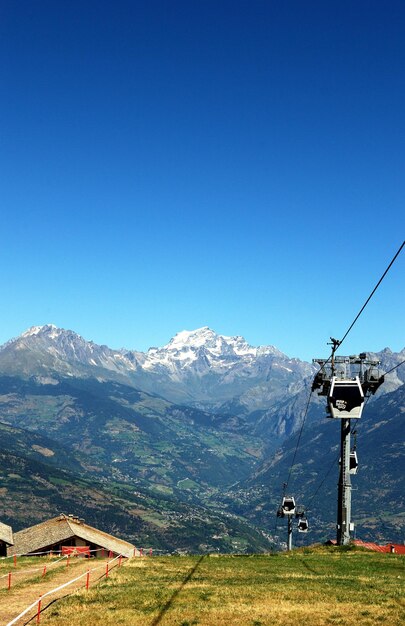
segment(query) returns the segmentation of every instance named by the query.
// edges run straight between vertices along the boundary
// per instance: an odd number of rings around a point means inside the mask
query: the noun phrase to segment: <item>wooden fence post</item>
[[[41,604],[41,596],[42,598],[41,594],[39,597],[38,604],[37,612],[36,623],[39,624],[40,622]]]

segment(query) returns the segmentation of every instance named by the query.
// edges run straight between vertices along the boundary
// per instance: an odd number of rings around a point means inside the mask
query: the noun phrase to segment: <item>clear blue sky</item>
[[[404,1],[237,1],[206,0],[170,1],[6,0],[0,4],[0,117],[1,287],[0,344],[31,326],[52,322],[100,343],[143,350],[167,342],[175,332],[207,325],[222,334],[242,334],[253,344],[273,344],[291,356],[308,359],[326,354],[329,336],[341,337],[404,239],[405,157],[405,9]],[[404,251],[347,339],[340,353],[405,347]]]

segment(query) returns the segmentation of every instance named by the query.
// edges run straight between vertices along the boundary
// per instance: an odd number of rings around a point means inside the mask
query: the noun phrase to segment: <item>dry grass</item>
[[[80,592],[47,608],[41,621],[44,625],[66,624],[70,626],[125,625],[130,626],[239,626],[290,626],[304,623],[314,626],[336,625],[349,626],[384,624],[397,626],[405,621],[403,594],[404,557],[386,554],[340,551],[336,550],[298,551],[290,555],[200,557],[175,557],[134,559],[113,573],[110,578],[88,592]]]
[[[65,561],[56,562],[57,558],[41,557],[18,557],[16,569],[12,566],[13,560],[0,561],[0,622],[2,626],[14,618],[29,605],[37,600],[39,596],[87,571],[89,564],[87,559],[79,558],[71,559],[68,568]],[[8,591],[8,577],[3,575],[11,571],[12,575],[12,588]],[[68,591],[80,588],[83,584],[83,580],[76,583]],[[63,590],[51,598],[64,596],[67,592]],[[46,575],[42,576],[44,565],[47,565]],[[53,568],[50,563],[54,563]]]

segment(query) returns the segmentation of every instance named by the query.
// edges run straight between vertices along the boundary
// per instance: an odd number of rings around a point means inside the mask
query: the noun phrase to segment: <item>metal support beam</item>
[[[288,515],[288,533],[287,546],[287,550],[290,551],[292,550],[292,516],[290,515]]]
[[[350,431],[351,433],[350,419],[341,419],[341,443],[340,466],[338,489],[337,535],[337,545],[348,545],[350,542],[351,518],[351,493],[350,462]]]
[[[350,448],[350,418],[360,419],[364,403],[364,398],[374,394],[384,381],[384,376],[380,374],[378,369],[379,361],[367,358],[366,352],[346,357],[334,355],[342,341],[331,338],[332,352],[328,359],[313,359],[313,363],[318,363],[321,369],[316,373],[312,386],[312,391],[319,389],[318,394],[328,398],[327,411],[329,418],[341,420],[340,469],[339,473],[337,519],[337,545],[346,545],[350,543],[350,534],[354,529],[351,519],[351,505]],[[358,463],[355,458],[355,469]]]

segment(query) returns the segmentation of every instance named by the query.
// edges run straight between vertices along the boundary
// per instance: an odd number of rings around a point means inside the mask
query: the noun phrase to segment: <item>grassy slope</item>
[[[11,559],[0,559],[0,623],[4,625],[13,619],[29,605],[37,600],[39,596],[56,587],[86,572],[89,567],[88,559],[76,558],[70,559],[68,568],[65,560],[60,561],[58,557],[50,557],[18,557],[15,568]],[[11,571],[11,590],[8,589],[8,575]],[[105,568],[104,560],[99,559],[100,569]],[[81,588],[78,581],[70,589]],[[65,590],[60,590],[59,597],[66,594]],[[46,565],[46,572],[43,577],[44,565]],[[96,571],[92,576],[99,575]],[[90,565],[94,566],[94,559]]]
[[[239,519],[177,501],[172,495],[157,494],[140,488],[135,491],[127,485],[112,482],[100,483],[87,476],[80,476],[66,472],[37,461],[6,453],[0,447],[0,472],[1,476],[0,497],[0,520],[11,525],[15,531],[55,516],[61,511],[82,515],[89,524],[130,541],[140,546],[169,551],[179,548],[192,552],[219,550],[225,552],[234,550],[267,551],[271,544],[258,532]]]
[[[119,384],[76,379],[60,381],[58,386],[2,376],[0,380],[0,419],[37,431],[28,433],[0,423],[0,496],[0,519],[21,528],[62,510],[76,512],[78,506],[88,507],[82,512],[90,523],[109,527],[112,523],[132,541],[150,544],[163,549],[183,548],[193,551],[243,551],[243,537],[250,539],[246,551],[268,550],[268,543],[247,528],[228,534],[219,521],[209,528],[204,518],[221,513],[236,515],[269,533],[275,533],[275,513],[296,447],[297,434],[286,442],[280,455],[262,465],[262,472],[233,488],[228,488],[255,468],[255,442],[240,431],[231,433],[226,422],[214,423],[217,418],[201,411],[172,405],[164,400]],[[353,477],[353,514],[358,536],[365,540],[402,541],[404,525],[404,449],[402,440],[405,394],[405,386],[369,405],[358,427],[359,474]],[[305,428],[294,466],[289,487],[299,503],[309,508],[310,534],[294,538],[296,545],[335,536],[338,424],[325,419],[318,426]],[[69,479],[61,473],[62,468],[86,478],[93,477],[108,491],[109,485],[122,485],[133,492],[122,496],[123,502],[117,519],[114,503],[108,512],[105,506],[87,506],[86,485],[80,484],[69,489]],[[144,522],[153,522],[159,532],[153,530],[132,520],[133,513]],[[314,495],[329,467],[333,467],[316,499]],[[282,522],[276,530],[280,540],[286,537]],[[146,500],[133,497],[134,491],[147,492]],[[131,513],[122,518],[122,507]],[[169,527],[163,538],[159,529]],[[184,532],[178,533],[179,521]],[[37,469],[30,462],[38,462]]]
[[[179,495],[188,502],[210,487],[222,487],[247,477],[257,460],[247,449],[257,449],[258,440],[235,431],[227,422],[226,416],[214,416],[203,411],[175,405],[160,398],[117,383],[99,381],[92,379],[62,379],[56,384],[43,384],[32,379],[25,380],[14,377],[0,376],[0,420],[10,425],[43,435],[70,451],[89,469],[97,469],[99,473],[146,486],[153,484],[160,485],[176,493],[178,482],[190,478],[195,484],[193,494],[185,487]],[[67,467],[64,462],[59,467]]]
[[[46,384],[0,376],[0,419],[18,424],[19,428],[0,422],[0,520],[19,530],[62,512],[80,514],[90,524],[139,544],[168,552],[178,549],[191,552],[268,551],[271,543],[260,533],[242,520],[218,510],[204,508],[198,496],[199,489],[207,489],[206,482],[215,477],[214,484],[232,480],[245,473],[249,460],[245,468],[241,457],[250,458],[249,453],[243,453],[243,440],[226,433],[217,434],[210,428],[210,420],[216,419],[206,413],[172,405],[163,400],[118,384],[76,380],[62,381],[58,385]]]
[[[383,624],[398,625],[405,617],[403,597],[404,558],[396,555],[326,549],[264,556],[221,557],[173,557],[132,560],[124,567],[114,572],[110,579],[87,593],[82,592],[49,608],[44,615],[43,624],[67,624],[71,626],[98,625],[147,625],[188,626],[195,625],[286,626],[306,623],[312,626],[339,625],[349,626]]]
[[[296,536],[294,542],[321,541],[335,536],[340,428],[339,420],[324,419],[318,425],[305,426],[296,456],[297,433],[286,441],[280,451],[271,460],[264,464],[256,475],[229,492],[227,500],[221,497],[233,512],[245,516],[261,528],[274,532],[275,522],[275,512],[280,502],[283,483],[289,474],[291,463],[295,459],[289,483],[288,491],[307,509],[311,533],[306,536]],[[358,474],[352,476],[352,520],[355,524],[357,537],[367,541],[390,542],[402,542],[405,529],[405,448],[403,435],[405,424],[405,385],[393,393],[387,394],[366,406],[361,420],[352,420],[352,427],[357,429],[357,451],[359,462]],[[279,535],[283,540],[286,534],[285,522],[277,523]]]

